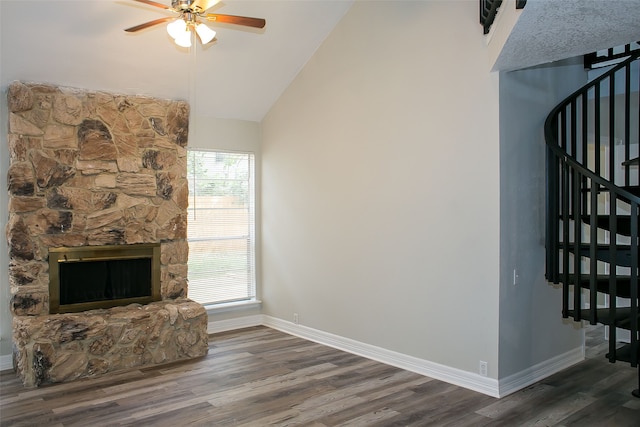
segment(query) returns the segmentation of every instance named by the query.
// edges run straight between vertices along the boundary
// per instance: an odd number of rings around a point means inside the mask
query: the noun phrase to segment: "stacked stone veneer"
[[[8,142],[10,165],[8,173],[9,215],[6,232],[9,249],[9,273],[13,322],[14,366],[26,386],[98,375],[117,370],[202,356],[208,351],[206,310],[201,305],[187,299],[187,269],[188,247],[186,240],[188,193],[186,174],[186,154],[189,106],[183,102],[65,88],[49,85],[13,82],[8,91],[9,129]],[[161,244],[161,301],[142,306],[137,304],[110,309],[68,314],[49,314],[48,250],[52,247],[154,243]]]

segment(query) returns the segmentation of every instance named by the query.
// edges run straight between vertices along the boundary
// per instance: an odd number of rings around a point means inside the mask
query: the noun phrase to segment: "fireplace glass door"
[[[50,312],[54,313],[83,311],[98,308],[106,308],[133,303],[146,303],[160,299],[159,273],[160,267],[159,256],[160,244],[142,244],[140,245],[95,246],[68,248],[54,248],[49,250],[50,280]]]
[[[59,266],[60,294],[60,304],[72,304],[95,301],[141,297],[151,295],[151,258],[140,258],[138,259],[126,259],[91,261],[63,262]]]

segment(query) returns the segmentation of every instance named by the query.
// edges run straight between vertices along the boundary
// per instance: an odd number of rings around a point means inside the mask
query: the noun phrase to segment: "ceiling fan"
[[[195,31],[203,44],[208,43],[215,39],[216,32],[203,23],[199,22],[199,18],[214,22],[225,23],[256,28],[263,28],[267,22],[263,19],[240,16],[206,13],[207,10],[216,4],[220,0],[171,0],[171,7],[151,0],[132,0],[167,10],[179,14],[176,16],[164,17],[125,29],[126,32],[136,32],[162,23],[171,21],[167,26],[167,31],[172,37],[177,45],[184,47],[191,47],[191,32]]]

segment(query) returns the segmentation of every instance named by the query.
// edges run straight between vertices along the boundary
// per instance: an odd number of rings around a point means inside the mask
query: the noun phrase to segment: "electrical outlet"
[[[488,375],[488,363],[484,361],[479,361],[479,374],[482,376],[487,377]]]
[[[299,318],[298,313],[294,313],[293,316],[293,323],[297,325],[299,324]]]

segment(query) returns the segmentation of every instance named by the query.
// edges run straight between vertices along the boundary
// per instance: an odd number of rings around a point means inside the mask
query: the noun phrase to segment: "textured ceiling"
[[[510,70],[530,67],[562,59],[579,56],[595,51],[623,45],[640,40],[640,0],[529,0],[509,36],[494,66],[494,70]]]

